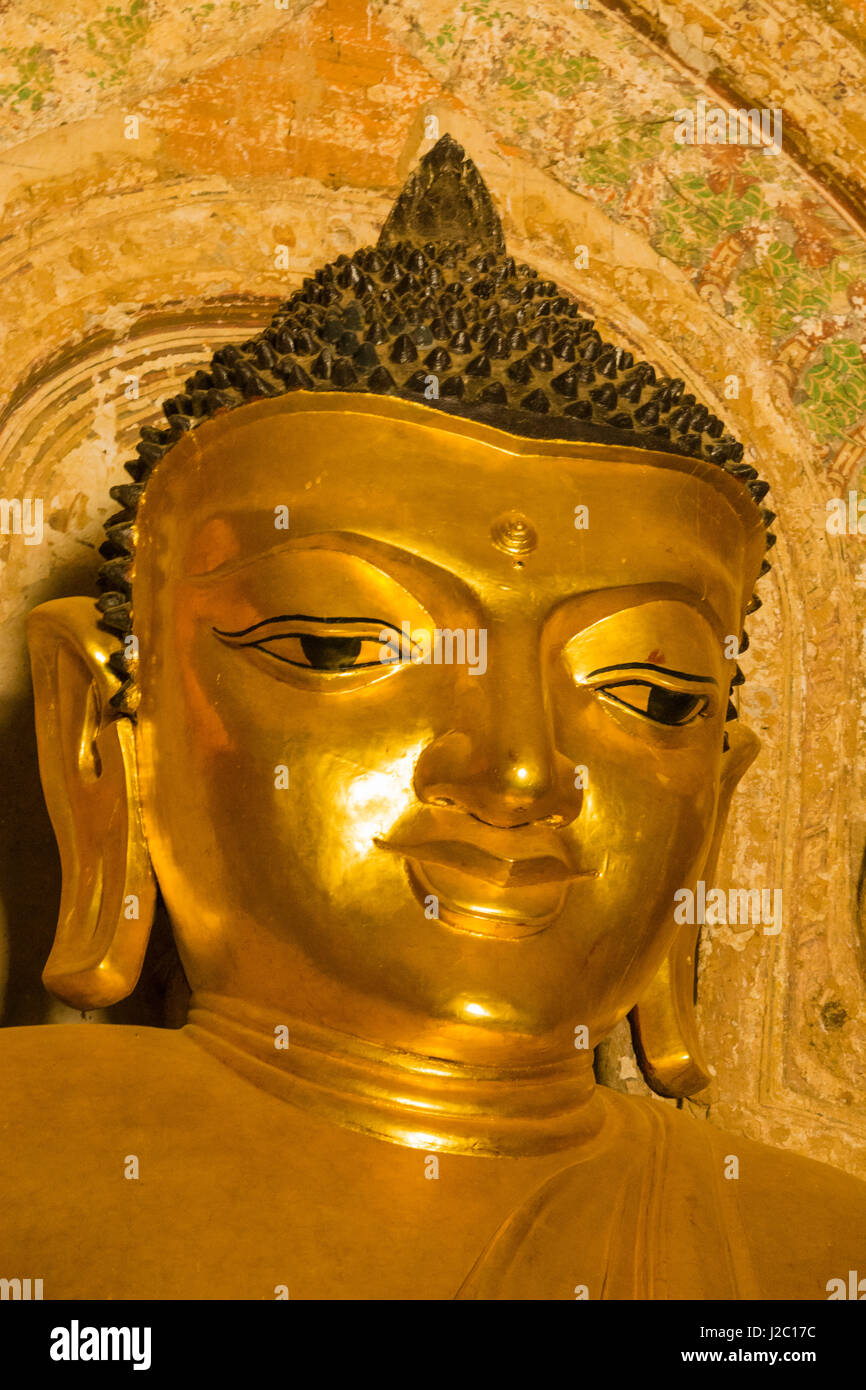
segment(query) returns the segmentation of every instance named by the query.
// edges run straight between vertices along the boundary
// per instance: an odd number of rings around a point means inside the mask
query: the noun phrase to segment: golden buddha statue
[[[127,998],[139,977],[158,892],[165,902],[192,997],[185,1027],[55,1026],[3,1030],[3,1270],[42,1278],[45,1298],[817,1299],[864,1261],[866,1185],[825,1165],[726,1134],[675,1107],[597,1085],[592,1050],[629,1013],[649,1083],[663,1096],[693,1095],[707,1084],[693,1017],[695,928],[675,924],[674,893],[712,875],[731,795],[758,748],[728,696],[743,679],[734,659],[772,537],[763,484],[704,404],[602,337],[571,298],[507,255],[494,205],[476,169],[447,135],[421,161],[394,206],[377,243],[316,272],[254,341],[221,350],[164,409],[168,428],[145,428],[104,547],[103,598],[50,601],[30,616],[41,778],[63,861],[63,901],[44,983],[60,998],[85,1011]]]

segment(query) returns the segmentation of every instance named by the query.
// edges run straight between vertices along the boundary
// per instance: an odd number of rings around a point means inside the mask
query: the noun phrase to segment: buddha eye
[[[373,667],[385,664],[381,656],[381,644],[378,639],[352,635],[304,633],[296,632],[273,637],[250,644],[283,662],[306,669],[324,672],[338,672]]]
[[[691,723],[706,711],[709,705],[708,695],[674,690],[646,681],[630,681],[598,687],[599,693],[616,702],[647,717],[654,722],[670,726],[682,726]]]
[[[366,618],[317,618],[306,615],[283,615],[235,632],[213,629],[216,636],[229,645],[259,651],[281,663],[312,673],[333,676],[365,670],[387,671],[404,660],[399,630],[382,620]]]
[[[300,648],[309,665],[315,669],[328,670],[345,669],[356,664],[364,646],[363,639],[358,637],[336,637],[308,634],[300,637]]]

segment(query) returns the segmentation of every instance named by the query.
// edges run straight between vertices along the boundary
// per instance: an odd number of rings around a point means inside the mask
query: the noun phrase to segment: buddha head
[[[108,521],[99,599],[54,600],[30,615],[41,776],[62,856],[63,890],[57,938],[43,978],[51,991],[82,1010],[118,1002],[138,980],[157,894],[163,895],[192,994],[228,997],[377,1044],[473,1065],[534,1068],[576,1059],[576,1037],[589,1050],[630,1012],[647,1078],[665,1095],[698,1090],[706,1080],[692,1018],[695,930],[674,925],[674,892],[711,873],[733,790],[758,748],[731,701],[755,579],[768,568],[766,488],[718,419],[684,388],[605,340],[571,297],[507,255],[494,205],[474,165],[447,135],[419,162],[373,246],[339,258],[304,282],[257,339],[219,351],[164,408],[166,426],[144,428],[128,482],[111,489],[121,510]]]

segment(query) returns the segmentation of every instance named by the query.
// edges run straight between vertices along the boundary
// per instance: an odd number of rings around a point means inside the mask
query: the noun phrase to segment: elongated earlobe
[[[156,888],[140,817],[134,724],[109,705],[121,683],[107,665],[117,641],[98,627],[92,599],[70,598],[49,602],[32,611],[27,625],[33,680],[40,776],[61,859],[62,893],[55,941],[42,977],[48,990],[66,1003],[82,1010],[109,1006],[130,995],[139,977],[155,908]]]
[[[700,925],[682,924],[678,929],[669,952],[652,983],[630,1015],[635,1052],[646,1083],[661,1096],[680,1098],[696,1094],[709,1084],[710,1075],[698,1034],[694,1003],[696,957]],[[719,799],[714,834],[703,872],[704,881],[711,882],[715,873],[723,834],[733,793],[741,778],[759,751],[760,742],[752,731],[736,723],[727,730],[728,745],[723,757]]]

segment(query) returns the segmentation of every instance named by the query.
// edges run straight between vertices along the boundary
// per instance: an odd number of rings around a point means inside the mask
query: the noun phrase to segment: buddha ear
[[[633,1041],[638,1062],[647,1084],[661,1096],[680,1098],[692,1095],[704,1089],[710,1082],[710,1072],[701,1047],[694,1010],[696,957],[700,925],[679,925],[670,949],[650,986],[630,1014]],[[723,754],[718,805],[712,840],[702,873],[703,880],[709,885],[715,873],[722,839],[734,790],[759,751],[760,741],[750,729],[736,723],[727,728],[726,750]]]
[[[155,909],[156,884],[149,858],[140,813],[134,724],[109,703],[122,684],[107,665],[117,646],[117,637],[102,631],[92,599],[68,598],[44,603],[28,616],[28,637],[34,692],[39,768],[44,795],[60,853],[62,873],[62,894],[55,940],[42,977],[47,989],[66,1003],[84,1011],[117,1003],[131,993],[139,977]]]

